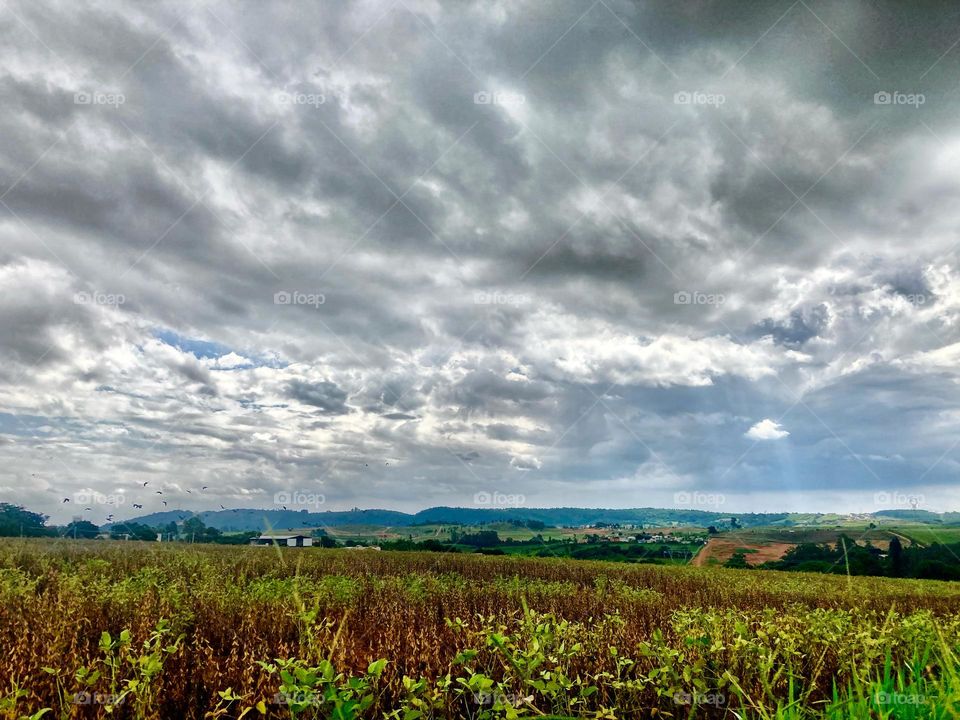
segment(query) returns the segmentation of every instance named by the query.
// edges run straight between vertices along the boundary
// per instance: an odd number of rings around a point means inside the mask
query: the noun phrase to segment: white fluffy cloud
[[[770,419],[763,419],[755,424],[745,433],[745,437],[755,440],[777,440],[788,436],[790,433],[783,429],[779,423]]]

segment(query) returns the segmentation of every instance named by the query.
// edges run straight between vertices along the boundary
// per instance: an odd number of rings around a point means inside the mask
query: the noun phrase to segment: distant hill
[[[301,528],[363,524],[386,526],[407,526],[413,524],[412,515],[396,511],[378,509],[311,513],[306,510],[235,509],[195,512],[184,510],[163,511],[132,518],[130,522],[142,523],[154,527],[159,527],[195,516],[199,517],[206,525],[226,532],[259,531],[293,528]]]
[[[686,525],[728,525],[732,516],[743,526],[766,525],[785,522],[786,513],[756,514],[735,514],[683,509],[644,508],[626,509],[554,508],[478,508],[434,507],[413,514],[381,509],[334,511],[312,513],[306,510],[242,509],[195,512],[183,510],[164,511],[133,518],[129,521],[159,527],[197,515],[208,526],[225,531],[259,531],[274,529],[368,525],[395,527],[441,523],[471,525],[500,522],[535,520],[550,526],[579,526],[599,523],[668,526],[675,524]]]
[[[741,527],[814,525],[840,522],[844,516],[831,514],[748,513],[726,513],[688,509],[642,508],[623,509],[577,508],[568,507],[548,508],[513,507],[509,508],[441,507],[429,508],[413,514],[383,509],[313,512],[305,510],[241,509],[194,512],[183,510],[176,510],[153,513],[133,518],[129,521],[159,527],[197,515],[208,526],[227,532],[255,531],[362,525],[386,527],[405,527],[428,524],[480,525],[490,523],[533,520],[555,527],[592,525],[598,523],[654,526],[689,525],[729,527],[731,518],[735,518]],[[923,510],[902,509],[881,511],[859,517],[931,524],[960,523],[960,513],[935,513]]]
[[[879,511],[874,516],[883,517],[887,517],[899,520],[925,523],[929,524],[936,523],[940,523],[947,524],[960,522],[960,513],[954,512],[937,513],[925,510],[917,509],[892,509]]]

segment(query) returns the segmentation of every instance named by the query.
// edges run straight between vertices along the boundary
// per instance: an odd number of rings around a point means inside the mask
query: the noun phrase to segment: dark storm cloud
[[[323,381],[311,383],[297,380],[290,383],[287,387],[288,397],[310,406],[316,407],[325,413],[334,415],[348,413],[349,409],[346,404],[347,393],[331,382]]]
[[[757,325],[753,332],[761,336],[770,335],[778,342],[788,345],[794,345],[798,346],[821,334],[829,325],[829,309],[827,305],[822,304],[809,308],[799,308],[792,310],[788,318],[780,322],[767,318]]]

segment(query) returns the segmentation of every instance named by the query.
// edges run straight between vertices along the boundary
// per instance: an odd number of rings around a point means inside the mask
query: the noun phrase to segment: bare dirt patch
[[[722,565],[737,552],[746,550],[745,555],[746,560],[749,565],[759,565],[765,562],[778,560],[795,545],[791,543],[746,543],[742,540],[723,538],[711,538],[693,560],[691,564],[698,566],[717,564]]]

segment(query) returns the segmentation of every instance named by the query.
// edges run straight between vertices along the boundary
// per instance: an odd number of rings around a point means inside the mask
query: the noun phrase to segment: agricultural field
[[[449,542],[453,533],[474,533],[486,530],[495,531],[502,540],[528,541],[537,536],[542,536],[544,540],[573,540],[582,541],[588,535],[607,536],[616,531],[612,528],[572,528],[546,527],[542,529],[535,529],[504,523],[493,522],[480,525],[457,525],[449,523],[416,525],[400,527],[389,527],[373,525],[344,525],[324,528],[325,532],[340,543],[349,540],[367,543],[382,541],[410,539],[415,542],[430,540]],[[648,530],[645,532],[655,532],[658,530]]]
[[[598,530],[563,528],[546,528],[542,530],[534,530],[505,523],[490,523],[483,525],[455,525],[446,523],[405,526],[406,527],[388,527],[372,525],[346,525],[324,528],[325,532],[339,542],[354,541],[368,543],[396,540],[410,539],[415,542],[430,540],[449,542],[452,532],[471,533],[487,530],[494,530],[503,540],[529,540],[539,534],[546,538],[562,539],[579,537],[589,532],[606,533],[610,530]]]
[[[960,583],[787,573],[463,554],[262,548],[126,542],[7,539],[0,543],[0,673],[3,683],[0,717],[9,718],[395,718],[399,719],[556,717],[597,718],[954,718],[960,713],[960,680],[955,653],[960,642]]]
[[[917,543],[927,545],[939,535],[941,542],[957,542],[960,538],[956,533],[956,529],[942,529],[932,528],[928,525],[910,525],[907,530],[892,526],[870,526],[863,523],[843,523],[843,524],[800,527],[753,527],[724,532],[711,538],[708,543],[695,557],[693,564],[698,566],[723,564],[731,559],[735,553],[743,553],[748,564],[757,565],[780,559],[792,548],[801,543],[809,543],[835,546],[840,536],[844,535],[860,545],[869,544],[886,552],[892,537],[897,536],[907,544]]]
[[[910,541],[924,545],[930,545],[934,543],[949,544],[960,543],[960,526],[940,526],[932,524],[912,524],[897,526],[889,529]]]

